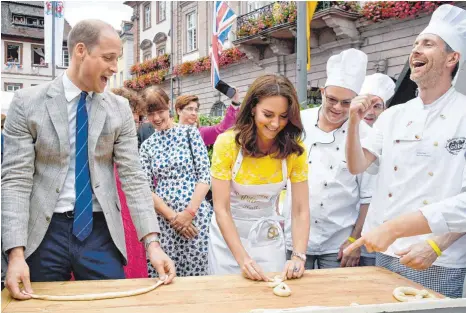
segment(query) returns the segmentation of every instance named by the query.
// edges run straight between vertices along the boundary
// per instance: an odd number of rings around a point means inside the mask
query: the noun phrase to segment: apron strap
[[[288,178],[287,165],[286,158],[282,160],[282,173],[283,181],[286,185]]]
[[[238,173],[242,163],[243,158],[242,149],[243,148],[240,148],[235,162],[232,171],[232,180],[236,180],[235,179]]]

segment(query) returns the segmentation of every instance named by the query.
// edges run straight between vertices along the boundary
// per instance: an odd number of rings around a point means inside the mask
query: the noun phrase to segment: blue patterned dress
[[[161,197],[166,204],[176,212],[181,212],[188,206],[197,183],[203,183],[210,184],[210,165],[206,147],[198,131],[195,127],[183,125],[175,125],[172,129],[157,131],[141,145],[140,156],[143,169],[151,186],[151,190]],[[208,256],[207,258],[209,227],[213,209],[204,199],[193,221],[200,233],[194,238],[187,239],[174,230],[166,219],[159,214],[158,219],[161,231],[160,242],[161,246],[168,256],[174,261],[176,266],[177,276],[196,276],[207,275],[208,267]],[[148,260],[149,277],[156,277],[157,273]]]

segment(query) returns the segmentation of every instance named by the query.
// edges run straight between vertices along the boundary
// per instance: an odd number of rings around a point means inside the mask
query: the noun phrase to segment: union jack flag
[[[236,15],[233,10],[229,7],[225,1],[214,1],[214,7],[212,43],[211,68],[211,79],[213,87],[215,88],[220,80],[219,71],[219,56],[223,49],[223,45],[226,39],[227,39]]]

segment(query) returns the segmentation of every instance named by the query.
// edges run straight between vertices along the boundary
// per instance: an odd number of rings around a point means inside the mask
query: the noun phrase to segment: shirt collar
[[[66,70],[63,75],[63,83],[66,101],[70,102],[81,94],[82,91],[73,83],[67,75],[67,74]],[[92,98],[93,94],[92,90],[91,92],[88,93],[91,98]]]

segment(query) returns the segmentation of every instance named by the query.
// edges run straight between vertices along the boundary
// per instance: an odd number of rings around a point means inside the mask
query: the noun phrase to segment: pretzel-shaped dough
[[[34,299],[46,300],[53,301],[85,301],[106,299],[110,299],[128,297],[143,294],[154,290],[165,281],[159,280],[156,284],[147,287],[129,291],[113,292],[94,294],[69,295],[43,295],[31,294],[24,292],[23,293],[30,296]]]
[[[426,290],[422,290],[411,287],[398,287],[393,290],[393,295],[398,301],[403,302],[407,302],[423,300],[429,300],[438,299],[437,297]],[[410,297],[407,295],[411,295],[415,297]]]
[[[280,275],[276,275],[273,279],[272,281],[268,282],[268,286],[272,288],[274,288],[283,282],[284,280]]]
[[[283,282],[282,282],[273,289],[274,294],[281,297],[287,297],[291,295],[291,290],[288,285],[287,285]]]

